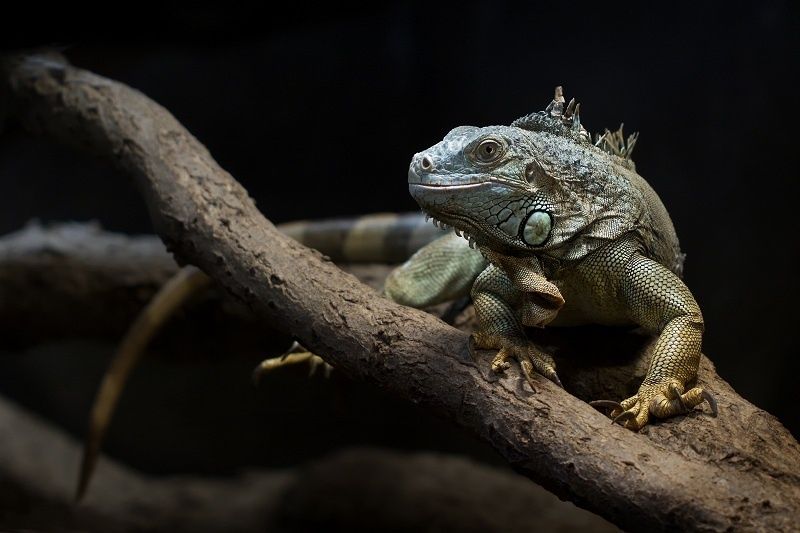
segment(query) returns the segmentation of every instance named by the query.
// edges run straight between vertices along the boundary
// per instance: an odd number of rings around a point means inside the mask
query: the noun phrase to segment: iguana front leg
[[[679,277],[662,265],[639,254],[634,254],[625,266],[621,287],[622,297],[631,319],[638,324],[659,334],[647,374],[637,394],[623,401],[610,414],[617,421],[625,421],[625,426],[631,429],[639,429],[647,423],[650,415],[663,418],[685,413],[707,399],[712,408],[712,412],[716,417],[716,404],[711,395],[701,387],[696,387],[684,392],[686,385],[697,377],[704,323],[700,309],[689,290]]]
[[[539,305],[536,300],[542,295],[538,293],[528,294],[519,290],[503,270],[494,265],[490,265],[480,274],[472,288],[472,296],[479,329],[471,336],[471,343],[478,348],[499,350],[492,363],[492,371],[501,372],[509,367],[508,358],[517,359],[528,382],[533,387],[533,371],[540,373],[560,386],[562,385],[556,373],[554,360],[547,354],[536,351],[529,342],[524,332],[523,325],[543,325],[553,319],[560,306],[557,302],[563,303],[557,288],[542,278],[539,280],[542,284],[543,293],[548,293],[548,301],[556,299],[556,305],[550,306]],[[536,324],[529,323],[525,319],[540,322]]]
[[[390,299],[403,305],[418,308],[424,308],[468,295],[475,279],[486,267],[487,262],[479,251],[472,249],[466,240],[454,233],[450,233],[426,245],[416,252],[404,263],[391,272],[385,282],[383,292]]]
[[[466,240],[453,233],[449,233],[422,247],[405,262],[393,270],[386,279],[383,290],[384,295],[395,302],[412,307],[423,308],[459,298],[467,295],[474,280],[486,266],[487,262],[479,251],[472,249]],[[259,383],[264,375],[277,369],[296,364],[310,364],[311,371],[322,365],[328,376],[332,367],[317,355],[307,351],[295,342],[283,355],[262,361],[255,369],[253,375],[254,382]]]

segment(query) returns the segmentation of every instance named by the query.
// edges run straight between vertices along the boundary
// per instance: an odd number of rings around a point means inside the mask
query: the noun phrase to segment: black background
[[[671,214],[687,258],[685,278],[704,311],[707,328],[703,349],[740,394],[779,417],[796,435],[800,434],[796,324],[798,316],[798,119],[795,78],[798,48],[797,13],[788,1],[645,7],[599,2],[589,5],[536,6],[526,2],[492,1],[442,5],[396,2],[360,8],[299,8],[281,15],[242,8],[235,12],[165,8],[157,13],[117,13],[104,20],[84,18],[37,27],[35,32],[8,38],[4,47],[59,44],[73,63],[136,87],[171,111],[247,189],[272,221],[416,209],[406,190],[406,169],[412,154],[433,144],[455,125],[505,124],[548,103],[557,83],[582,103],[582,123],[592,132],[624,122],[626,131],[642,132],[634,156],[639,171],[660,195]],[[130,181],[103,162],[28,136],[9,124],[0,137],[0,232],[12,232],[34,216],[47,221],[99,219],[108,230],[151,233],[144,205]],[[165,445],[176,431],[199,431],[187,440],[207,438],[212,429],[197,430],[203,423],[237,432],[229,410],[237,408],[234,400],[214,400],[246,385],[247,376],[222,386],[219,368],[210,366],[197,385],[188,384],[181,369],[144,370],[131,386],[160,378],[177,398],[151,393],[137,407],[123,402],[129,421],[141,417],[139,440],[154,448]],[[72,364],[81,365],[78,356],[53,366],[44,355],[7,355],[0,386],[19,401],[59,419],[68,430],[80,433],[84,409],[103,364],[103,348],[87,376],[76,379]],[[378,422],[379,408],[366,409],[356,425],[330,423],[325,391],[295,374],[289,400],[293,417],[340,431],[334,442],[382,437],[409,446],[435,447],[445,436],[401,439],[400,434],[435,432],[441,423],[414,425],[418,412],[394,404],[391,413],[401,419]],[[184,448],[140,465],[155,471],[197,467]],[[209,387],[202,417],[181,401],[176,387]],[[237,393],[255,418],[265,415],[252,403],[265,400],[256,394]],[[109,447],[124,456],[126,434],[112,431]],[[58,405],[73,395],[79,399],[70,419]],[[294,453],[272,433],[270,443],[287,457]],[[163,411],[171,422],[152,420],[153,410]],[[289,433],[305,423],[296,421],[281,429]]]

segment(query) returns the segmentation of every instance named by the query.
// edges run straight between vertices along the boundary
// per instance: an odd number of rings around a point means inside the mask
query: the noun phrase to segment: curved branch
[[[721,413],[716,419],[698,413],[650,426],[638,434],[614,425],[576,397],[540,378],[537,392],[533,394],[515,370],[500,378],[491,373],[486,353],[476,363],[467,359],[467,335],[422,312],[402,307],[380,297],[322,257],[284,236],[258,211],[244,189],[214,161],[209,152],[163,108],[129,87],[70,66],[59,57],[38,55],[6,59],[2,81],[11,112],[27,129],[106,156],[135,179],[147,203],[156,231],[179,260],[194,264],[268,321],[284,329],[352,378],[367,380],[458,423],[490,442],[514,467],[551,490],[627,528],[724,530],[733,528],[786,530],[797,525],[800,507],[800,446],[775,418],[740,398],[715,372],[707,358],[701,364],[700,379],[717,397]],[[615,370],[614,362],[595,357],[602,337],[617,343],[614,352],[626,347],[646,355],[650,339],[589,329],[578,335],[591,347],[584,360],[570,361],[572,374],[596,373],[598,387],[612,391],[625,387],[626,375]],[[573,386],[562,363],[562,376],[568,391]]]

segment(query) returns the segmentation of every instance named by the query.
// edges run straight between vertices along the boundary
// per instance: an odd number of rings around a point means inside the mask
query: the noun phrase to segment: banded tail
[[[425,245],[446,234],[446,231],[426,222],[422,213],[378,213],[355,218],[347,218],[289,222],[276,226],[280,231],[307,246],[315,249],[326,255],[336,262],[359,263],[398,263],[404,261]]]
[[[305,245],[314,248],[338,262],[369,262],[398,263],[407,259],[420,248],[448,233],[426,221],[424,215],[417,213],[394,214],[382,213],[353,218],[293,222],[277,225],[280,231]],[[127,380],[141,358],[149,342],[178,309],[193,296],[209,286],[211,280],[196,267],[186,266],[166,283],[140,313],[125,335],[112,359],[99,389],[92,408],[76,494],[76,500],[80,500],[85,493],[98,458],[103,439]]]

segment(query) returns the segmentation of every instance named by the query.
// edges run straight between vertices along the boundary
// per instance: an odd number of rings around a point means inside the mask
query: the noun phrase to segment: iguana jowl
[[[474,347],[498,350],[491,367],[498,372],[507,368],[510,357],[518,360],[526,377],[532,382],[534,370],[561,385],[551,356],[531,348],[523,326],[595,324],[615,325],[638,324],[659,335],[649,370],[637,394],[620,402],[600,401],[594,405],[613,408],[611,415],[633,430],[645,426],[650,415],[664,417],[684,413],[707,399],[716,413],[714,399],[700,387],[684,390],[697,376],[704,322],[699,306],[681,279],[683,256],[669,215],[655,192],[637,173],[629,156],[636,136],[625,141],[621,132],[607,132],[593,144],[579,120],[579,107],[573,99],[565,108],[560,86],[549,108],[514,121],[511,126],[456,127],[441,142],[413,157],[408,174],[409,190],[424,212],[463,235],[490,263],[466,259],[478,253],[451,237],[430,243],[390,276],[385,292],[396,301],[421,306],[458,295],[451,285],[454,276],[440,270],[462,270],[465,263],[473,266],[467,278],[477,277],[471,289],[479,326],[472,338]]]

